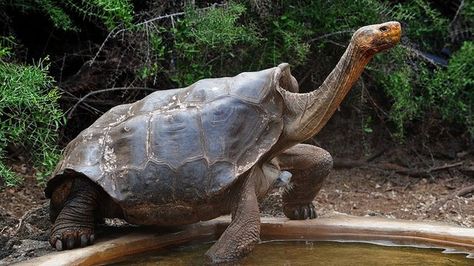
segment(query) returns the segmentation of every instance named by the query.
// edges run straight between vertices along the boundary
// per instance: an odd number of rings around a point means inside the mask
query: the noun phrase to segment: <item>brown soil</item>
[[[12,216],[18,219],[22,217],[27,211],[39,206],[47,201],[44,195],[42,186],[37,183],[35,179],[31,175],[27,175],[22,185],[16,188],[5,188],[2,190],[0,190],[0,197],[2,201],[0,205],[0,209]]]

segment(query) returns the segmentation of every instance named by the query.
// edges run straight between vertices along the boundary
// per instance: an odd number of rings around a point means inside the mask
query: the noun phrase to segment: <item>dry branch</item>
[[[474,185],[470,185],[472,186],[465,187],[455,192],[454,194],[459,197],[463,196],[470,193],[474,192]]]
[[[463,196],[470,193],[474,193],[474,185],[470,185],[472,186],[465,187],[452,193],[449,195],[444,199],[435,204],[431,207],[431,211],[439,210],[442,206],[443,206],[449,201],[454,199],[454,198]]]
[[[68,118],[68,120],[72,118],[72,115],[79,105],[82,103],[89,97],[96,94],[114,91],[123,90],[140,90],[151,91],[153,92],[157,90],[155,89],[148,88],[142,87],[118,87],[114,88],[111,88],[98,90],[90,92],[84,96],[79,99],[76,103],[68,112],[67,120]]]
[[[135,24],[131,27],[118,29],[118,27],[113,28],[108,34],[107,36],[100,46],[98,50],[88,65],[92,65],[95,61],[104,47],[107,42],[111,39],[115,38],[121,33],[123,33],[132,29],[136,29],[141,26],[147,27],[150,23],[151,26],[155,22],[160,20],[169,18],[172,22],[174,29],[174,17],[179,16],[185,15],[187,13],[183,11],[184,12],[180,12],[169,14],[158,16]],[[198,13],[204,11],[218,7],[223,7],[228,4],[221,4],[215,3],[207,7],[198,9],[197,8]]]
[[[385,163],[377,167],[383,170],[394,171],[395,173],[402,174],[414,177],[430,177],[432,172],[438,171],[460,166],[464,163],[462,160],[461,162],[457,162],[452,164],[446,164],[441,166],[426,168],[428,169],[417,169],[404,167],[396,164],[390,163]]]
[[[419,168],[409,168],[392,163],[386,163],[388,162],[377,164],[370,164],[369,162],[380,155],[377,152],[375,155],[364,160],[339,159],[335,159],[334,164],[334,168],[364,168],[377,169],[385,171],[392,171],[398,174],[406,175],[414,177],[430,177],[432,173],[438,171],[461,166],[463,165],[464,161],[427,168],[417,169]]]

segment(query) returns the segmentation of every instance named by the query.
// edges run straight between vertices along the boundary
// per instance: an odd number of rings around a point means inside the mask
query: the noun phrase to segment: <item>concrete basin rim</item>
[[[474,258],[474,228],[461,227],[435,222],[408,221],[378,217],[361,217],[346,215],[336,215],[312,220],[295,221],[284,218],[261,218],[262,224],[261,237],[263,241],[270,240],[276,240],[331,241],[368,243],[380,245],[405,246],[424,248],[438,248],[444,253],[461,253],[466,254],[468,258]],[[226,227],[230,221],[230,217],[224,216],[213,220],[183,227],[182,231],[159,235],[152,232],[132,232],[116,238],[100,241],[89,247],[60,252],[54,252],[44,256],[21,262],[14,265],[88,265],[103,264],[127,256],[160,249],[173,244],[182,244],[196,240],[202,241],[216,239]]]

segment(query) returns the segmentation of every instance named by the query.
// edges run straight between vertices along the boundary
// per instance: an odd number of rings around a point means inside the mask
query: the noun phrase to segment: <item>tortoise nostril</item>
[[[383,26],[378,29],[382,32],[384,32],[388,31],[388,27],[387,26]]]

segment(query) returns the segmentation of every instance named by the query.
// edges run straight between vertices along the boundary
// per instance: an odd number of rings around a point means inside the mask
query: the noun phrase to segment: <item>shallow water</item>
[[[361,243],[319,242],[291,241],[273,241],[257,245],[252,253],[245,259],[235,265],[326,265],[367,265],[371,266],[376,265],[428,265],[432,266],[443,265],[474,265],[474,260],[466,258],[464,254],[443,254],[440,249],[432,249],[408,247],[392,247]],[[124,261],[108,265],[162,265],[166,266],[185,265],[204,265],[203,255],[212,244],[196,244],[194,245],[182,246],[166,249],[160,251],[129,257]]]

